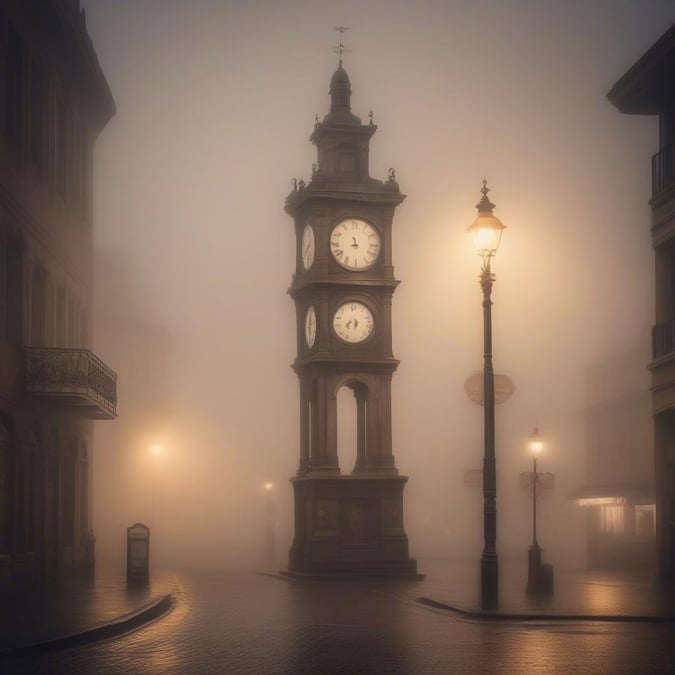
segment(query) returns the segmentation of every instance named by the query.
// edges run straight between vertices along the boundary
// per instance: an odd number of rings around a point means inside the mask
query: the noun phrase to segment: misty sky
[[[394,355],[402,361],[393,381],[394,452],[399,470],[410,477],[404,499],[412,555],[431,550],[480,552],[481,491],[461,486],[464,471],[482,465],[482,409],[466,399],[462,384],[482,366],[482,318],[479,267],[465,228],[473,221],[483,176],[487,178],[498,216],[507,227],[494,267],[494,369],[513,378],[517,392],[497,410],[498,547],[527,547],[530,503],[516,479],[530,465],[524,442],[536,422],[548,441],[539,466],[556,474],[556,489],[542,499],[542,545],[561,558],[582,541],[583,517],[566,496],[584,482],[583,418],[586,369],[609,356],[636,349],[648,363],[653,289],[649,229],[650,157],[657,149],[657,120],[621,115],[605,98],[611,86],[675,20],[673,0],[612,0],[352,1],[82,0],[90,35],[117,105],[117,113],[98,139],[95,158],[95,240],[97,249],[120,254],[133,281],[135,316],[164,328],[171,344],[170,380],[176,406],[164,433],[179,437],[188,484],[166,483],[192,515],[216,505],[228,513],[223,532],[235,540],[242,508],[261,500],[260,482],[274,479],[283,528],[291,529],[292,492],[288,481],[298,463],[298,386],[290,365],[295,356],[295,310],[287,291],[295,263],[294,223],[282,210],[293,177],[309,179],[316,151],[308,139],[315,119],[329,110],[328,83],[337,65],[335,25],[346,25],[344,64],[352,83],[352,109],[364,122],[372,109],[378,130],[371,143],[371,175],[382,180],[393,166],[406,199],[394,219],[394,266],[401,283],[394,296]],[[130,418],[124,404],[143,377],[142,368],[130,369],[124,353],[99,353],[120,375],[119,426]],[[125,456],[123,450],[98,446],[96,460],[99,466]],[[648,387],[648,370],[639,367],[633,386]],[[560,533],[566,522],[578,529],[566,539]]]

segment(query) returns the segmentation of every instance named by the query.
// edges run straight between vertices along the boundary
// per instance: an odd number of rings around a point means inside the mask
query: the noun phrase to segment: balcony
[[[75,408],[81,415],[90,419],[113,419],[116,415],[117,393],[116,385],[117,375],[90,351],[82,349],[38,348],[28,347],[24,349],[24,384],[26,393],[49,400],[55,404]]]
[[[673,352],[675,344],[675,319],[671,319],[664,322],[654,325],[652,329],[652,355],[654,360]]]
[[[664,147],[652,157],[652,196],[655,196],[675,183],[675,143]]]

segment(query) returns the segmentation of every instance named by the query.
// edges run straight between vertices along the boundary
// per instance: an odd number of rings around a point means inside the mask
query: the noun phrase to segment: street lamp
[[[532,484],[533,492],[532,512],[533,514],[533,539],[528,551],[528,570],[527,593],[538,593],[540,590],[541,566],[541,550],[537,542],[537,522],[536,517],[537,495],[537,488],[539,481],[537,470],[537,459],[543,449],[543,439],[536,424],[528,440],[528,447],[533,459]]]
[[[272,492],[275,484],[271,481],[266,481],[263,486],[266,494],[265,505],[265,526],[266,530],[265,537],[265,562],[269,564],[274,564],[275,558],[275,513],[273,496]]]
[[[491,292],[495,278],[490,267],[491,258],[495,256],[505,227],[493,214],[494,204],[486,197],[489,191],[486,180],[483,180],[482,197],[477,205],[478,217],[467,230],[472,236],[478,253],[482,259],[480,282],[483,294],[484,356],[483,382],[484,408],[483,508],[484,530],[484,548],[481,559],[481,609],[498,609],[498,561],[496,549],[496,473],[495,450],[495,405],[494,376],[492,360]]]

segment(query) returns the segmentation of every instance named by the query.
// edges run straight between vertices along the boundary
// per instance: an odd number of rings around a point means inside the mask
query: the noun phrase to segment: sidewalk
[[[51,587],[29,589],[22,594],[9,592],[0,594],[0,656],[25,652],[45,651],[79,645],[120,635],[157,618],[172,607],[172,593],[177,585],[175,579],[168,574],[152,573],[149,586],[127,587],[126,576],[102,570],[97,572],[94,584],[69,579]]]
[[[480,561],[466,562],[425,559],[419,561],[418,570],[426,576],[409,594],[415,593],[417,601],[428,606],[456,612],[471,618],[513,620],[578,620],[675,622],[675,588],[659,584],[654,571],[628,571],[554,570],[553,594],[548,596],[534,596],[526,594],[527,560],[499,560],[499,606],[497,610],[480,610]]]
[[[479,592],[479,561],[452,561],[433,559],[418,560],[418,571],[426,576],[422,580],[406,582],[386,581],[387,589],[405,601],[422,603],[434,611],[451,611],[473,620],[541,620],[675,622],[675,591],[660,587],[652,573],[573,571],[555,571],[553,595],[543,597],[528,596],[525,591],[527,568],[521,561],[500,560],[499,581],[499,610],[481,611]],[[94,585],[66,581],[55,588],[37,588],[20,595],[0,594],[0,658],[11,654],[32,653],[80,645],[120,635],[161,616],[172,607],[172,594],[179,590],[177,579],[170,575],[153,572],[149,586],[127,588],[125,576],[100,570]],[[269,570],[273,575],[289,580],[276,570]],[[369,586],[381,582],[361,581]]]

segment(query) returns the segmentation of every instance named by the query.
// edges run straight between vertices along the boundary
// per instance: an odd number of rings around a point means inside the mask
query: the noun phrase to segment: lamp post
[[[477,205],[478,217],[467,230],[472,236],[478,253],[482,259],[480,282],[483,295],[484,353],[483,385],[484,407],[483,510],[484,530],[484,547],[481,559],[481,609],[498,609],[498,559],[496,549],[496,472],[495,449],[495,414],[494,375],[492,361],[491,291],[495,278],[491,270],[490,263],[497,251],[505,226],[493,214],[494,204],[486,197],[489,191],[486,180],[483,180],[482,197]]]
[[[541,563],[541,550],[537,541],[537,520],[536,516],[537,498],[537,488],[539,481],[537,470],[537,459],[543,449],[543,440],[536,424],[533,431],[530,435],[528,441],[528,447],[533,459],[532,484],[532,488],[533,500],[532,504],[533,528],[533,534],[532,543],[528,551],[528,570],[527,593],[540,593]]]
[[[275,518],[273,498],[272,492],[275,484],[269,480],[264,483],[264,489],[266,494],[265,505],[266,534],[265,537],[265,562],[269,564],[273,565],[275,560]]]

